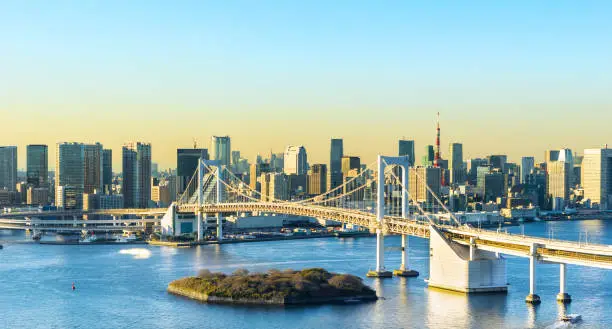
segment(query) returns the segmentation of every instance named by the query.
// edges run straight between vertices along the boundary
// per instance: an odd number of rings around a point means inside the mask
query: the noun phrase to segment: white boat
[[[128,231],[124,231],[119,240],[120,243],[127,243],[132,242],[137,240],[138,238],[134,232]]]
[[[560,317],[560,320],[563,322],[571,323],[573,324],[581,321],[582,320],[581,315],[577,314],[568,314]]]

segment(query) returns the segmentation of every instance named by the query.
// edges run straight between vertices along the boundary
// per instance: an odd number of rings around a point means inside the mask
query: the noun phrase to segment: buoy
[[[72,290],[74,291],[76,288],[74,282],[72,284]]]

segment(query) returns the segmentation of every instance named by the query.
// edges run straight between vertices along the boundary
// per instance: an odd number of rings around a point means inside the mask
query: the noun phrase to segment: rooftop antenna
[[[191,139],[193,139],[193,148],[196,149],[197,149],[197,141],[195,137]]]

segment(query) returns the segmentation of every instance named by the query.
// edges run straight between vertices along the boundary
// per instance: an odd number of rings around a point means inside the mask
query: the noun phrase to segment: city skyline
[[[461,143],[464,149],[463,154],[463,161],[473,158],[480,158],[496,154],[503,154],[508,156],[508,161],[520,164],[522,157],[533,157],[537,163],[545,162],[544,152],[548,149],[554,148],[569,149],[581,156],[585,149],[592,149],[612,147],[608,143],[596,144],[582,148],[574,148],[561,145],[550,145],[531,154],[522,153],[518,151],[515,156],[495,149],[484,150],[484,153],[469,153],[471,147],[459,140],[454,140],[445,145],[442,141],[442,159],[449,160],[450,154],[448,147],[454,143]],[[339,137],[329,138],[324,142],[327,146],[327,150],[323,150],[323,154],[311,152],[308,143],[298,143],[295,145],[303,145],[307,150],[309,164],[319,163],[324,164],[329,164],[329,141],[334,138],[338,138],[344,141],[345,154],[357,156],[361,158],[364,165],[375,161],[377,155],[396,155],[398,140],[413,140],[408,137],[404,136],[391,141],[383,145],[373,145],[388,151],[384,153],[377,153],[375,149],[360,153],[356,145],[351,146],[345,138]],[[18,169],[21,173],[27,170],[27,154],[26,149],[27,145],[49,145],[48,155],[49,159],[54,159],[56,155],[55,145],[63,143],[73,143],[91,144],[100,143],[106,149],[110,149],[119,154],[123,145],[128,141],[121,142],[118,146],[110,146],[98,140],[90,141],[76,139],[47,144],[43,143],[22,145],[6,144],[1,146],[17,146],[18,162]],[[193,139],[190,144],[184,143],[168,150],[156,148],[152,161],[159,165],[159,170],[176,169],[176,153],[178,149],[193,149]],[[236,141],[228,134],[232,141],[232,151],[240,150],[242,156],[246,158],[250,163],[254,163],[258,155],[264,158],[268,157],[271,151],[275,153],[283,153],[290,143],[277,150],[260,146],[261,151],[256,152],[248,149],[234,148],[235,143],[240,145],[240,141]],[[415,166],[420,164],[421,158],[425,154],[424,147],[436,143],[420,143],[415,139]],[[120,172],[121,164],[121,159],[113,158],[113,172]],[[211,150],[210,141],[208,145],[197,144],[198,149],[202,148]],[[55,163],[49,162],[49,171],[55,171]],[[154,144],[137,138],[135,141]],[[159,151],[163,156],[156,155]],[[210,140],[211,136],[205,140]],[[169,154],[168,159],[165,154]]]
[[[326,163],[330,137],[344,137],[346,154],[359,154],[369,164],[377,153],[395,154],[395,141],[402,137],[415,140],[418,160],[424,145],[435,143],[435,112],[441,112],[443,157],[450,142],[462,142],[466,158],[501,152],[517,162],[523,156],[541,157],[542,149],[565,147],[576,150],[598,147],[612,139],[606,123],[612,120],[612,97],[607,88],[612,84],[610,3],[604,2],[576,3],[562,0],[551,6],[531,2],[455,4],[449,2],[376,4],[314,1],[300,4],[269,1],[258,3],[238,2],[234,4],[187,2],[149,6],[133,2],[73,3],[5,2],[0,30],[17,32],[0,36],[6,45],[0,70],[7,79],[0,80],[0,111],[14,123],[0,129],[1,145],[17,145],[21,151],[28,144],[54,144],[61,141],[98,142],[118,152],[125,141],[140,140],[156,145],[154,159],[162,168],[173,167],[176,148],[190,147],[194,136],[201,144],[214,135],[231,135],[234,147],[250,160],[272,148],[279,153],[288,145],[305,145],[314,163]],[[19,152],[19,168],[25,168],[25,152]]]

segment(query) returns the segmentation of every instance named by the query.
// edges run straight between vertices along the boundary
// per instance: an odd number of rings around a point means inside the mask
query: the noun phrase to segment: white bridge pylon
[[[383,229],[386,212],[385,205],[385,167],[394,165],[400,167],[402,171],[401,178],[402,191],[401,196],[401,215],[404,219],[408,218],[409,213],[408,190],[408,179],[410,164],[409,156],[402,156],[392,157],[379,155],[377,159],[377,190],[376,213],[376,219],[378,224],[376,230],[376,266],[375,271],[368,271],[367,277],[390,277],[394,274],[384,268],[384,234]],[[402,233],[402,250],[401,265],[399,270],[394,271],[396,275],[405,276],[417,276],[418,272],[408,270],[408,249],[407,236]]]
[[[207,160],[200,158],[198,164],[197,172],[198,178],[198,187],[197,185],[198,195],[197,197],[198,205],[196,212],[197,216],[197,241],[203,241],[204,221],[208,219],[202,211],[204,204],[204,190],[203,181],[205,172],[210,169],[215,169],[216,189],[216,203],[223,203],[222,183],[223,175],[221,162],[214,160]],[[217,240],[222,242],[223,238],[222,217],[219,212],[217,215]]]

